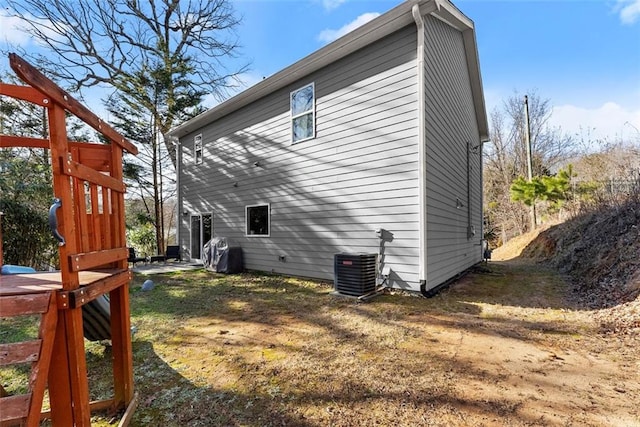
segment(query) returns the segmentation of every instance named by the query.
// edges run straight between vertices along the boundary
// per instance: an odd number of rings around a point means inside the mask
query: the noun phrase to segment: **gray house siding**
[[[433,16],[425,16],[426,128],[427,248],[427,289],[432,288],[481,261],[482,217],[482,200],[481,170],[482,153],[465,53],[465,48],[461,32]]]
[[[339,252],[380,252],[382,265],[390,268],[389,286],[426,292],[481,261],[482,221],[482,142],[489,138],[473,23],[447,1],[409,0],[233,98],[172,130],[168,136],[180,138],[179,197],[179,240],[185,254],[189,257],[191,215],[213,213],[213,234],[227,237],[242,245],[246,268],[329,280],[333,278],[333,255]],[[314,137],[297,143],[291,143],[290,93],[313,83],[315,98]],[[245,207],[268,204],[270,211],[270,236],[245,236]],[[202,164],[195,164],[194,136],[201,135],[203,146]],[[383,240],[378,239],[376,229],[386,229]]]
[[[391,269],[391,286],[418,290],[419,243],[418,238],[418,186],[416,66],[416,25],[410,25],[398,31],[238,110],[181,139],[180,210],[190,213],[214,212],[214,234],[231,238],[243,247],[246,268],[329,280],[333,279],[333,254],[340,252],[379,252],[381,245],[374,231],[380,227],[389,231],[383,249],[383,263]],[[289,100],[290,92],[312,82],[315,86],[316,108],[316,138],[291,144]],[[245,206],[269,203],[271,220],[269,237],[245,237]],[[181,215],[180,244],[188,256],[189,244],[189,215]],[[203,164],[195,165],[192,140],[196,134],[203,134]]]

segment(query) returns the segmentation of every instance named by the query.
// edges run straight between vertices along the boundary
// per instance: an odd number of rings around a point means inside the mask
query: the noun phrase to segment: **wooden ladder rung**
[[[0,366],[1,366],[34,362],[38,361],[42,344],[42,340],[36,340],[6,344],[0,344]]]
[[[28,416],[29,406],[31,401],[32,393],[10,396],[1,398],[0,401],[2,408],[0,412],[0,423],[5,424],[11,421],[24,419]]]
[[[38,339],[14,343],[0,344],[0,366],[31,363],[31,372],[29,376],[29,393],[11,396],[4,396],[0,398],[0,427],[8,425],[14,425],[16,421],[29,426],[38,426],[42,405],[52,354],[58,316],[56,296],[54,292],[49,291],[36,294],[5,296],[0,297],[0,315],[7,317],[40,314]]]
[[[0,296],[0,317],[10,317],[45,313],[48,309],[48,305],[50,300],[50,293],[36,293],[34,294]]]

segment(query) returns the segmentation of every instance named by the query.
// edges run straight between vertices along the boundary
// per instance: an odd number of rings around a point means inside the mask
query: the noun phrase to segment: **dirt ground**
[[[132,299],[134,322],[139,329],[134,345],[137,387],[142,399],[132,425],[309,426],[640,426],[640,341],[637,334],[611,335],[602,332],[592,312],[575,309],[566,297],[567,283],[555,272],[518,259],[493,261],[469,274],[431,300],[400,292],[380,296],[365,304],[329,295],[331,288],[313,283],[251,276],[229,286],[200,289],[192,272],[187,285],[184,276],[157,280],[157,294],[134,293]],[[165,325],[139,314],[145,311],[145,300],[162,300],[168,314]]]
[[[500,402],[493,417],[487,414],[474,414],[465,420],[470,425],[551,425],[640,426],[640,362],[637,337],[630,336],[622,337],[600,335],[590,313],[575,311],[557,304],[557,300],[542,293],[526,301],[512,301],[508,304],[497,304],[489,300],[480,304],[482,310],[479,316],[471,316],[470,321],[479,325],[478,329],[469,329],[463,326],[439,332],[439,343],[446,345],[446,351],[456,355],[451,361],[469,367],[474,374],[462,373],[457,389],[459,396],[473,401]],[[514,273],[513,280],[530,281],[543,288],[554,285],[546,282],[553,274],[516,261],[504,261],[494,270]],[[453,286],[450,292],[461,296],[476,284],[472,275]],[[500,413],[500,406],[511,405],[511,413]],[[453,314],[449,319],[461,320],[461,314]]]

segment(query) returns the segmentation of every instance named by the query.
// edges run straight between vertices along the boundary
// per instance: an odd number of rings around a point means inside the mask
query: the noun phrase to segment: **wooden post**
[[[52,412],[52,420],[55,425],[90,425],[89,395],[82,319],[82,307],[61,310],[56,334],[55,351],[49,378],[50,397]],[[60,266],[63,291],[79,289],[78,272],[71,269],[68,261],[69,255],[77,253],[79,238],[75,226],[74,199],[70,180],[63,170],[67,163],[69,153],[66,129],[65,109],[54,102],[49,109],[49,128],[53,177],[54,195],[64,201],[58,215],[59,230],[66,239],[65,245],[59,247]],[[75,197],[84,197],[84,194],[75,194]]]
[[[114,398],[117,404],[128,404],[133,398],[133,376],[132,347],[130,331],[129,287],[128,283],[115,289],[110,293],[111,325],[113,361],[114,391]],[[113,242],[114,247],[124,247],[126,240],[124,218],[124,194],[111,191],[112,209],[115,215],[113,223],[114,227]],[[122,180],[123,176],[122,160],[123,152],[122,148],[112,143],[111,150],[112,177]],[[117,269],[128,269],[127,259],[118,261]]]
[[[3,245],[2,228],[2,224],[3,212],[0,211],[0,268],[2,267],[3,263]]]

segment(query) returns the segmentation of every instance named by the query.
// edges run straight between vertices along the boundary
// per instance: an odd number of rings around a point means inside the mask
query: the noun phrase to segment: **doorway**
[[[213,236],[213,213],[201,213],[199,214],[192,214],[190,218],[190,255],[191,261],[200,261],[202,248]]]

